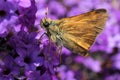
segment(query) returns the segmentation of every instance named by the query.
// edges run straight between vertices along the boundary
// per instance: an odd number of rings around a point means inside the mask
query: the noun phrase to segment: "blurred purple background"
[[[120,1],[118,0],[0,0],[0,80],[120,80]],[[50,48],[49,47],[48,43],[49,43],[47,36],[43,36],[41,40],[39,39],[41,35],[45,32],[40,26],[40,20],[45,17],[45,13],[48,6],[48,17],[52,19],[59,19],[67,17],[73,16],[93,10],[101,8],[103,8],[107,10],[109,15],[109,18],[103,31],[97,38],[93,46],[91,47],[90,52],[91,52],[89,56],[85,57],[81,56],[77,54],[74,54],[67,49],[63,48],[61,56],[54,54],[56,49],[55,45]],[[50,54],[47,51],[48,47],[50,50]],[[60,56],[61,58],[61,63],[59,63],[60,61]]]

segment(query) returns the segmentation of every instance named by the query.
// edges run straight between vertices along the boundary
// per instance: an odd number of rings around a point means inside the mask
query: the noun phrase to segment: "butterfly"
[[[84,56],[88,54],[87,53],[95,41],[96,38],[104,28],[106,22],[108,18],[108,14],[106,10],[104,9],[97,9],[95,10],[78,15],[70,17],[64,18],[57,20],[51,20],[51,19],[46,17],[41,20],[40,24],[46,31],[46,33],[52,42],[56,44],[58,47],[62,47],[63,46],[67,48],[73,52],[73,53],[77,53]]]

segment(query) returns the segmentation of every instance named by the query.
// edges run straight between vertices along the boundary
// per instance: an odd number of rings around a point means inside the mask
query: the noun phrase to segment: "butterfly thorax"
[[[51,40],[57,44],[59,44],[59,43],[61,40],[61,33],[60,35],[61,32],[60,31],[58,22],[56,20],[52,20],[48,18],[44,18],[43,20],[42,18],[41,24],[43,28],[47,31],[47,34]]]

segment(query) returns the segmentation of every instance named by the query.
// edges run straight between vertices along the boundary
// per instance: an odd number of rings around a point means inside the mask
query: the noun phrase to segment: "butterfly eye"
[[[45,27],[49,27],[50,24],[48,22],[44,22],[46,23],[43,23],[44,28]]]

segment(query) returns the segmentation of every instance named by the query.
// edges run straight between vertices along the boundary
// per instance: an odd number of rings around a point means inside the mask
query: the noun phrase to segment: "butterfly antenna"
[[[48,6],[46,9],[45,15],[47,16],[45,17],[47,20],[48,16]]]

